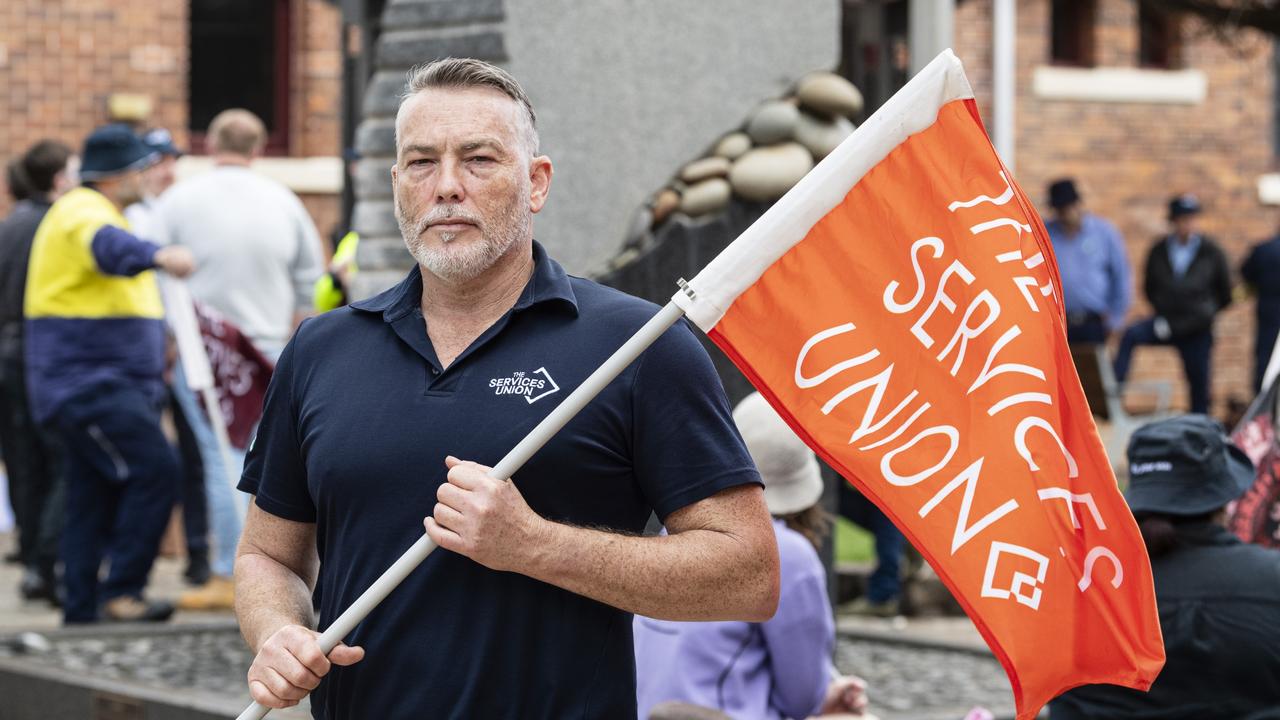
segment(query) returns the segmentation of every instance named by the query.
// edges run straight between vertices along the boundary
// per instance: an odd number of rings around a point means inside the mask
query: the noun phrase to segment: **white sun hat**
[[[737,405],[733,413],[733,418],[764,481],[766,505],[772,515],[787,515],[807,509],[819,501],[824,491],[820,468],[815,455],[759,393],[753,393]]]

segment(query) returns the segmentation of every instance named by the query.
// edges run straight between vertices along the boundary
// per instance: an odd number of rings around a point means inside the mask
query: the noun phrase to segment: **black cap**
[[[1229,441],[1221,424],[1205,415],[1185,415],[1144,425],[1134,433],[1128,445],[1129,474],[1130,478],[1126,498],[1134,514],[1146,512],[1178,516],[1202,515],[1223,507],[1243,494],[1255,481],[1255,469],[1245,453]]]
[[[1201,206],[1195,195],[1187,193],[1173,197],[1170,201],[1169,206],[1169,219],[1172,220],[1179,217],[1201,213]]]
[[[85,180],[92,181],[105,178],[131,170],[144,168],[153,163],[158,157],[157,153],[146,145],[127,125],[117,123],[102,126],[94,130],[86,139],[81,158],[80,177]]]
[[[1050,206],[1056,209],[1061,209],[1067,207],[1080,201],[1080,196],[1073,180],[1069,178],[1066,178],[1055,181],[1050,184],[1048,189],[1049,201]]]
[[[184,154],[174,143],[171,133],[166,128],[155,128],[148,131],[142,135],[142,140],[149,148],[163,156],[179,157]]]

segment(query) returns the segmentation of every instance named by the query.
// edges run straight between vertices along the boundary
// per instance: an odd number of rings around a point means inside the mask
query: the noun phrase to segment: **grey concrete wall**
[[[586,274],[598,269],[621,248],[632,213],[686,161],[695,158],[722,133],[737,126],[759,101],[777,96],[805,71],[834,68],[839,54],[839,0],[412,0],[392,0],[388,3],[356,143],[365,156],[358,174],[354,223],[363,236],[356,294],[367,295],[389,286],[411,262],[399,239],[391,209],[388,169],[392,161],[392,120],[405,71],[411,65],[447,55],[471,55],[504,65],[526,87],[538,111],[543,150],[552,158],[556,171],[549,203],[535,223],[536,234],[573,273]]]
[[[556,171],[548,204],[535,222],[536,235],[570,271],[581,274],[598,269],[621,248],[631,214],[685,162],[695,158],[722,133],[737,126],[758,102],[778,96],[799,76],[811,70],[835,68],[839,52],[839,2],[829,0],[505,0],[506,66],[528,91],[538,113],[543,151],[551,157]]]

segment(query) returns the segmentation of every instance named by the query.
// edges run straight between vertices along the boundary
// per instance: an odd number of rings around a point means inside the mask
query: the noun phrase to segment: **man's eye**
[[[493,162],[493,158],[488,156],[474,156],[467,158],[468,162],[477,163],[488,163]]]
[[[423,166],[431,164],[434,164],[434,160],[426,158],[420,158],[409,161],[409,166]]]

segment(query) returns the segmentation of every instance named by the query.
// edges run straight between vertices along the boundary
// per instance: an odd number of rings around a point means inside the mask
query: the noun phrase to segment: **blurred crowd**
[[[1046,196],[1052,215],[1046,224],[1062,280],[1068,340],[1074,344],[1103,344],[1118,335],[1112,370],[1121,387],[1127,380],[1134,352],[1140,346],[1159,345],[1175,347],[1182,363],[1192,413],[1209,414],[1211,403],[1211,359],[1214,342],[1214,319],[1236,299],[1256,295],[1256,331],[1252,390],[1261,392],[1264,374],[1280,331],[1280,234],[1255,244],[1238,270],[1238,281],[1219,242],[1201,230],[1202,204],[1193,193],[1179,193],[1168,200],[1168,232],[1151,241],[1142,272],[1142,288],[1152,312],[1148,316],[1129,322],[1134,293],[1124,240],[1111,222],[1089,211],[1074,179],[1064,178],[1051,183]]]
[[[5,185],[15,204],[0,226],[0,441],[19,543],[12,558],[25,569],[19,590],[25,599],[62,606],[66,624],[105,620],[162,621],[172,614],[176,603],[146,597],[147,578],[176,505],[180,504],[191,589],[176,600],[178,608],[229,609],[234,601],[233,561],[248,497],[234,489],[256,418],[252,400],[259,402],[272,364],[304,316],[343,304],[354,267],[355,235],[343,238],[339,255],[327,267],[324,244],[302,203],[289,189],[250,168],[267,138],[262,121],[246,110],[230,109],[214,117],[205,140],[213,168],[177,182],[176,167],[182,152],[165,129],[111,124],[96,128],[77,150],[52,140],[38,142],[8,163]],[[190,326],[194,341],[182,342],[179,326]]]

